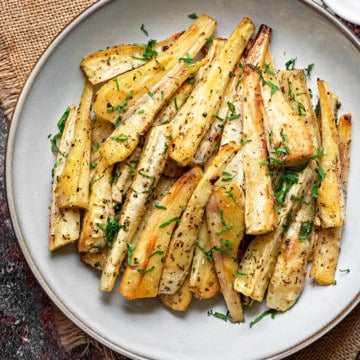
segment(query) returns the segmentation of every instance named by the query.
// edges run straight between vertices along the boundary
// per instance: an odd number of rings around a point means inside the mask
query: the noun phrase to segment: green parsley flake
[[[101,226],[99,225],[101,224],[96,224],[100,230],[101,229],[105,234],[105,242],[108,247],[108,248],[112,248],[113,244],[113,239],[118,232],[121,228],[124,228],[124,225],[119,224],[117,216],[109,216],[107,219],[105,227]]]
[[[231,321],[231,317],[229,312],[226,313],[226,314],[219,312],[215,312],[212,310],[210,310],[207,312],[208,316],[212,316],[218,319],[225,321],[225,322],[229,320],[230,321]]]
[[[56,154],[60,151],[59,150],[57,143],[58,139],[62,136],[65,126],[65,124],[70,112],[70,107],[69,105],[63,114],[58,121],[57,124],[58,131],[54,136],[50,137],[51,149],[51,151],[55,154]]]
[[[250,322],[249,327],[251,328],[253,328],[251,327],[260,321],[265,317],[269,315],[271,316],[271,319],[274,319],[277,313],[278,312],[274,309],[268,309],[261,314],[252,321]]]
[[[171,223],[176,222],[178,224],[180,223],[181,219],[178,217],[174,217],[159,225],[160,228],[164,228],[170,225]]]
[[[111,139],[119,143],[120,143],[124,142],[128,140],[128,135],[124,134],[125,133],[121,133],[118,135],[114,136],[110,136],[110,140]]]
[[[194,20],[198,18],[198,15],[194,12],[195,13],[188,14],[188,18],[193,19]]]

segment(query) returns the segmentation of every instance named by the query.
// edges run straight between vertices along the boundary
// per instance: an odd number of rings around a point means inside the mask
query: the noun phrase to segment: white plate
[[[186,314],[176,314],[166,309],[155,300],[127,302],[115,292],[110,295],[98,292],[99,274],[81,263],[73,247],[49,254],[47,241],[50,194],[50,175],[54,160],[50,150],[48,135],[55,133],[57,120],[69,104],[78,102],[83,86],[83,77],[78,65],[84,55],[113,44],[125,42],[144,42],[146,38],[139,28],[144,24],[151,38],[160,39],[187,27],[191,21],[187,14],[205,12],[219,20],[218,35],[227,36],[243,16],[250,16],[258,25],[265,23],[274,29],[272,49],[279,67],[283,67],[287,60],[297,56],[297,65],[303,67],[314,62],[313,80],[319,76],[328,80],[330,87],[342,98],[342,111],[351,111],[355,120],[352,149],[352,164],[359,162],[360,146],[360,108],[358,95],[360,88],[360,45],[354,37],[322,9],[310,2],[279,0],[208,0],[192,1],[142,0],[101,2],[84,13],[64,30],[46,51],[35,67],[24,88],[17,105],[8,140],[6,169],[7,190],[12,219],[19,242],[34,274],[56,305],[76,324],[91,336],[113,349],[135,359],[248,359],[279,358],[297,351],[322,335],[353,309],[358,302],[360,265],[358,258],[360,246],[357,236],[360,232],[359,212],[360,194],[358,187],[360,180],[360,166],[352,166],[349,180],[347,221],[338,268],[350,268],[350,274],[336,272],[337,286],[319,287],[308,284],[297,304],[291,310],[272,319],[268,317],[250,329],[248,323],[264,310],[263,306],[257,306],[246,312],[247,321],[246,325],[235,325],[207,316],[207,310],[226,311],[221,298],[209,301],[194,301]]]
[[[356,24],[360,25],[360,4],[359,0],[341,0],[343,1],[335,0],[324,0],[325,4],[338,15],[343,18],[355,24]]]

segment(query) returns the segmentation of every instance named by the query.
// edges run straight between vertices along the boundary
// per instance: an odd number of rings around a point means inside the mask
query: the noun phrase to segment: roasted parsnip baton
[[[175,226],[180,218],[181,214],[189,199],[196,185],[202,177],[202,172],[199,167],[195,167],[181,176],[169,191],[156,206],[152,212],[137,242],[134,250],[129,258],[131,265],[127,267],[123,275],[120,286],[119,291],[125,298],[130,299],[149,297],[156,297],[158,292],[158,288],[163,266],[163,260],[166,254],[171,235]]]
[[[68,110],[63,116],[64,116],[65,123],[57,153],[56,161],[53,168],[52,193],[50,212],[50,220],[49,247],[50,251],[54,251],[64,246],[77,240],[80,234],[80,210],[75,208],[61,209],[57,206],[55,196],[55,190],[57,182],[63,171],[67,154],[73,141],[77,110],[75,106],[71,105]]]
[[[217,276],[214,262],[211,253],[211,245],[206,220],[204,219],[200,225],[197,238],[195,244],[196,244],[188,281],[190,290],[196,298],[207,299],[214,297],[219,293],[220,288],[219,281]]]
[[[204,60],[201,60],[196,63],[186,66],[181,62],[176,66],[152,88],[135,103],[132,113],[117,126],[111,135],[100,148],[100,152],[109,164],[113,164],[125,160],[135,149],[138,145],[141,137],[147,132],[152,125],[155,117],[158,112],[162,108],[169,98],[173,95],[189,76],[195,72],[204,64]]]
[[[290,105],[297,114],[302,118],[310,132],[313,143],[314,149],[320,149],[321,145],[319,126],[315,112],[312,103],[310,92],[308,87],[306,75],[302,69],[295,69],[293,70],[282,70],[278,72],[278,75],[280,87],[286,99]]]
[[[91,147],[91,123],[90,112],[93,94],[93,86],[88,82],[86,82],[84,88],[81,98],[79,107],[77,111],[77,117],[75,125],[73,139],[68,152],[64,160],[65,164],[62,173],[58,178],[55,190],[55,196],[57,205],[61,208],[84,208],[88,207],[89,195],[90,155]]]
[[[107,81],[121,74],[143,65],[153,56],[155,56],[169,49],[173,45],[175,40],[182,34],[180,32],[172,35],[168,38],[161,41],[150,40],[145,44],[135,44],[131,45],[127,44],[116,45],[91,54],[87,56],[81,61],[80,66],[86,75],[89,81],[94,85]]]
[[[186,81],[174,94],[164,106],[156,116],[154,121],[154,125],[159,125],[169,123],[176,114],[181,107],[186,101],[191,94],[194,86],[194,81]]]
[[[300,202],[291,200],[291,198],[299,198],[303,197],[305,191],[307,191],[312,180],[313,169],[308,165],[298,176],[298,181],[292,185],[286,195],[284,206],[279,209],[279,223],[275,230],[268,233],[256,236],[250,243],[246,250],[244,255],[239,264],[238,271],[238,275],[234,281],[234,289],[245,295],[257,301],[262,301],[266,291],[268,283],[273,272],[276,261],[281,245],[282,239],[290,218],[295,215],[300,206]]]
[[[111,222],[115,220],[114,215],[114,207],[111,195],[111,182],[113,166],[107,164],[105,160],[101,159],[96,166],[93,178],[90,185],[90,195],[88,207],[83,219],[81,232],[78,244],[78,248],[79,252],[97,252],[106,245],[107,240],[106,235],[106,226],[110,226]]]
[[[310,184],[309,190],[301,200],[301,207],[289,226],[283,239],[279,256],[277,257],[276,264],[267,289],[266,304],[269,308],[275,309],[279,311],[285,311],[294,305],[301,293],[305,284],[308,261],[308,257],[311,246],[311,241],[315,214],[314,212],[315,202],[310,190],[312,188],[316,175],[314,171],[313,176],[313,180]]]
[[[348,176],[350,165],[350,148],[352,136],[352,117],[350,113],[340,116],[337,128],[339,137],[339,152],[341,168],[341,177],[343,188],[345,191],[345,196],[346,194],[347,184],[348,180]]]
[[[148,93],[154,93],[154,87],[162,78],[176,77],[188,63],[187,59],[195,57],[215,30],[216,26],[216,21],[206,15],[200,15],[174,43],[172,47],[167,51],[151,58],[145,65],[120,75],[102,86],[97,93],[94,102],[94,111],[98,117],[112,122],[117,123],[126,118],[129,112],[130,105],[134,104],[144,95]],[[182,85],[179,82],[178,86]],[[162,90],[166,93],[165,89]]]
[[[92,181],[95,170],[97,163],[101,160],[101,156],[99,152],[99,148],[110,135],[113,130],[114,126],[110,123],[106,121],[102,121],[98,119],[92,119],[91,136],[91,142],[90,165],[90,182]]]
[[[251,65],[256,67],[261,66],[264,64],[270,44],[272,33],[272,28],[264,24],[263,23],[259,28],[254,40],[252,42],[250,47],[247,52],[244,62],[244,65]]]
[[[244,170],[246,195],[245,200],[245,215],[246,233],[255,235],[266,233],[274,229],[277,224],[277,214],[275,210],[275,201],[272,189],[272,180],[269,174],[268,155],[266,141],[266,136],[263,124],[263,114],[260,90],[260,77],[257,71],[246,65],[245,70],[245,77],[243,81],[243,86],[244,96],[246,100],[243,104],[243,138],[244,142],[243,149],[243,162]]]
[[[142,156],[137,168],[137,171],[119,218],[120,229],[112,245],[107,257],[102,274],[99,288],[103,291],[112,291],[114,287],[122,263],[126,255],[128,244],[132,244],[132,239],[146,209],[146,205],[150,195],[160,176],[165,165],[169,143],[169,128],[165,125],[152,128],[148,135],[147,143],[145,144]]]
[[[193,294],[190,290],[189,282],[188,281],[184,281],[181,287],[173,294],[159,294],[158,296],[162,303],[168,307],[174,310],[179,311],[186,311],[191,302],[193,295]]]
[[[225,167],[238,151],[239,147],[233,143],[229,143],[220,148],[218,154],[212,159],[203,176],[197,185],[181,217],[180,222],[173,235],[169,245],[165,260],[159,287],[159,293],[173,294],[179,289],[188,276],[193,256],[194,248],[199,226],[202,221],[205,206],[211,194],[212,189],[212,185],[221,175]]]
[[[212,115],[214,118],[210,127],[207,132],[206,136],[202,140],[192,160],[192,163],[200,165],[206,163],[213,154],[220,143],[220,140],[224,137],[223,130],[226,124],[231,120],[231,123],[235,123],[236,130],[240,130],[236,127],[240,122],[240,111],[234,99],[239,93],[240,79],[242,71],[237,63],[231,74],[219,106],[217,113]],[[227,142],[233,141],[238,142],[240,141],[240,132],[235,131],[235,134],[229,134],[228,140]],[[224,46],[225,41],[223,38],[222,41]],[[216,47],[212,46],[210,50],[214,49]],[[209,66],[213,65],[210,61]]]
[[[84,263],[100,271],[103,269],[109,249],[110,248],[104,247],[101,252],[89,252],[81,253],[80,256],[80,260]]]
[[[311,279],[318,285],[329,285],[334,284],[336,268],[338,261],[340,251],[342,227],[324,228],[318,227],[320,228],[316,228],[316,241],[313,249],[312,264],[310,272]],[[345,114],[340,117],[337,129],[339,137],[339,154],[341,166],[341,181],[345,198],[350,160],[350,148],[352,127],[351,126],[351,114]]]
[[[335,273],[339,257],[342,227],[333,227],[329,228],[316,228],[316,242],[313,249],[312,262],[309,276],[317,285],[330,285],[334,283],[335,277]]]
[[[339,150],[339,137],[337,132],[335,115],[331,105],[331,100],[328,94],[329,92],[328,86],[325,81],[318,79],[317,84],[318,85],[321,113],[321,123],[322,147],[324,154],[318,161],[321,181],[318,193],[317,201],[318,211],[317,215],[323,228],[340,227],[344,225],[345,217],[345,203],[341,179],[341,170]]]
[[[213,121],[213,116],[217,111],[220,104],[220,100],[223,95],[229,79],[229,73],[233,71],[235,65],[239,60],[255,28],[253,22],[248,18],[244,18],[239,24],[227,40],[225,45],[218,56],[215,59],[213,64],[206,73],[205,79],[195,87],[192,95],[184,106],[179,116],[176,116],[173,123],[173,139],[172,146],[170,150],[170,157],[183,166],[189,164],[197,150],[201,140]]]
[[[239,293],[235,291],[233,285],[236,275],[238,263],[237,259],[239,246],[245,232],[244,199],[244,194],[242,189],[236,182],[230,182],[225,185],[214,189],[206,207],[206,216],[213,258],[217,275],[219,280],[220,288],[233,322],[244,322],[244,317],[243,310]]]
[[[264,121],[265,129],[268,134],[268,150],[272,159],[280,166],[296,166],[303,163],[314,155],[315,151],[311,134],[304,120],[289,104],[280,88],[280,84],[277,77],[275,67],[271,61],[271,53],[266,58],[267,66],[259,70],[261,77],[261,93],[264,109]]]
[[[142,151],[142,147],[138,146],[130,156],[125,160],[117,164],[116,169],[114,173],[114,177],[111,190],[112,192],[112,200],[118,203],[122,203],[134,177],[136,173],[136,168],[140,158]]]

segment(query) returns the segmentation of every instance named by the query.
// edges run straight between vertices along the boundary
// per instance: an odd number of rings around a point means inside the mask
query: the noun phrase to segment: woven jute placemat
[[[10,121],[18,97],[25,82],[35,63],[49,44],[64,27],[87,8],[97,1],[95,0],[9,0],[0,0],[0,12],[1,16],[0,27],[0,103]],[[360,306],[357,306],[352,312],[335,327],[324,336],[306,348],[288,358],[292,360],[318,359],[335,360],[350,360],[355,359],[359,356],[360,344]],[[104,359],[126,359],[106,348],[89,337],[74,325],[58,310],[54,309],[59,335],[59,341],[66,350],[70,351],[81,345],[90,344],[101,350]],[[359,27],[354,29],[359,32]]]

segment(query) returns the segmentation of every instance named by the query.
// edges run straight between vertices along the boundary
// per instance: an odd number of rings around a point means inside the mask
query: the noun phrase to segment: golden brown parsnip
[[[345,203],[341,178],[341,168],[339,150],[339,138],[336,126],[336,122],[332,108],[328,85],[325,81],[318,79],[317,83],[318,87],[320,102],[321,114],[320,118],[321,126],[321,133],[322,147],[324,155],[318,161],[318,172],[321,182],[318,192],[317,203],[318,211],[317,215],[320,222],[321,227],[326,228],[343,226],[345,221]]]
[[[50,212],[49,251],[54,251],[64,246],[77,240],[80,234],[80,210],[75,208],[70,208],[60,209],[56,203],[55,191],[58,179],[62,174],[65,166],[66,156],[73,141],[76,118],[77,110],[75,105],[71,105],[69,109],[60,141],[56,158],[56,161],[53,168],[53,179]]]
[[[90,191],[89,204],[84,216],[82,223],[82,228],[78,244],[78,248],[79,252],[97,252],[101,249],[106,246],[106,232],[105,230],[108,223],[114,215],[114,206],[111,195],[111,182],[113,166],[107,164],[105,160],[101,159],[96,166],[93,178],[90,185]]]
[[[74,132],[73,140],[71,144],[65,160],[64,168],[60,177],[58,177],[55,192],[55,196],[57,204],[60,208],[84,208],[88,207],[89,195],[90,157],[91,145],[91,122],[90,113],[93,94],[93,86],[86,81],[78,109]]]
[[[190,170],[180,177],[158,204],[156,205],[147,221],[145,226],[140,235],[131,257],[131,265],[127,266],[121,281],[119,292],[128,299],[132,299],[148,297],[156,297],[163,266],[163,260],[166,254],[169,242],[174,228],[196,185],[202,176],[201,168],[197,167]]]
[[[229,80],[229,73],[233,71],[235,65],[239,60],[255,28],[253,22],[248,18],[244,18],[237,26],[228,39],[217,57],[215,57],[213,64],[208,70],[203,81],[195,86],[192,96],[188,100],[179,114],[173,121],[173,136],[174,140],[171,147],[170,157],[183,166],[188,165],[191,161],[197,150],[200,143],[210,126],[213,120],[213,114],[216,114],[222,97]]]
[[[221,175],[226,166],[239,150],[238,146],[232,142],[223,146],[212,160],[206,169],[202,178],[197,185],[193,193],[181,218],[180,222],[173,235],[166,256],[162,275],[159,287],[159,293],[163,293],[172,294],[176,292],[188,276],[193,256],[195,243],[200,223],[202,223],[205,206],[212,192],[212,185]]]
[[[145,44],[124,44],[113,46],[107,48],[88,55],[81,61],[80,66],[86,75],[89,81],[94,85],[107,81],[123,73],[139,67],[145,64],[153,55],[155,56],[169,49],[173,45],[175,40],[182,34],[180,32],[172,35],[168,38],[161,41],[155,41],[151,40]]]
[[[102,274],[100,282],[100,289],[103,291],[111,291],[114,287],[122,263],[126,255],[128,248],[128,244],[132,244],[133,238],[146,210],[150,195],[159,179],[161,175],[167,159],[167,151],[169,144],[169,128],[165,125],[153,127],[149,133],[147,141],[144,147],[144,150],[137,168],[136,174],[129,190],[129,194],[127,197],[119,217],[119,223],[121,227],[113,243],[108,255]]]
[[[191,269],[188,282],[189,284],[190,290],[196,298],[203,299],[208,299],[216,296],[219,292],[220,288],[214,262],[211,255],[211,246],[206,219],[203,219],[203,221],[200,225],[193,257]]]
[[[212,254],[222,294],[233,322],[244,322],[244,317],[240,294],[234,290],[233,285],[236,275],[238,264],[238,252],[240,243],[243,238],[245,231],[245,202],[243,190],[234,182],[228,182],[226,185],[215,188],[206,206],[206,213],[207,223],[210,233],[210,241],[212,248]]]
[[[243,81],[244,100],[243,103],[243,139],[244,143],[242,151],[245,181],[245,215],[246,233],[256,235],[266,233],[274,229],[277,224],[277,214],[275,210],[275,200],[273,195],[272,180],[269,174],[268,157],[266,141],[266,135],[263,124],[263,112],[260,89],[260,77],[257,71],[246,65],[245,72],[245,77]]]

